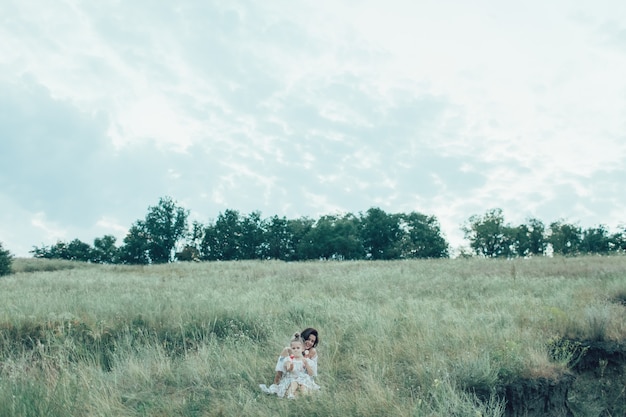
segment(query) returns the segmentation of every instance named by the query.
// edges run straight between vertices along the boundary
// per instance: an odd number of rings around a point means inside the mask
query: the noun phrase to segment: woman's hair
[[[305,342],[309,338],[311,334],[315,335],[316,340],[315,341],[313,345],[313,348],[317,346],[319,342],[319,337],[318,332],[316,329],[312,328],[307,328],[301,332],[301,337]]]

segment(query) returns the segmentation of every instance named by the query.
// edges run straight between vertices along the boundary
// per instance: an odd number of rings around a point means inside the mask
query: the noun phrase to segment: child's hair
[[[300,333],[298,332],[296,332],[290,342],[290,344],[294,342],[295,342],[299,343],[304,344],[304,342],[302,338]]]

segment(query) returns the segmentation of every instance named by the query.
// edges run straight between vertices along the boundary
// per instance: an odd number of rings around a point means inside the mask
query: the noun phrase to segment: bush
[[[13,256],[8,250],[4,250],[0,241],[0,276],[7,275],[13,272],[11,268]]]
[[[49,272],[54,271],[84,268],[95,268],[97,264],[91,264],[84,262],[73,261],[61,259],[28,258],[27,258],[14,258],[12,265],[12,272],[15,273]]]

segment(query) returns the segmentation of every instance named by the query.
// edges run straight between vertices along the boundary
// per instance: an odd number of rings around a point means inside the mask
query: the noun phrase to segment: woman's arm
[[[313,361],[307,358],[303,358],[303,362],[304,368],[308,375],[313,377],[317,375],[317,367]]]
[[[308,350],[308,354],[305,356],[308,357],[306,358],[313,359],[317,356],[317,352],[315,348],[312,348]]]

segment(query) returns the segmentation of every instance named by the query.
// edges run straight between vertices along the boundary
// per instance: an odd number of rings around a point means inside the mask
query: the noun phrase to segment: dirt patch
[[[506,399],[505,417],[574,417],[568,403],[569,392],[575,380],[574,374],[567,373],[555,380],[543,378],[531,379],[520,379],[506,385],[499,389],[499,395]]]
[[[574,367],[576,378],[569,395],[568,402],[576,416],[626,416],[626,342],[597,341],[595,342],[581,342],[586,348],[586,353]]]
[[[520,379],[498,389],[498,394],[506,399],[505,417],[593,417],[626,416],[626,343],[618,342],[599,342],[571,341],[573,345],[580,346],[584,352],[573,366],[571,373],[567,373],[555,380],[542,378],[536,379]]]
[[[575,365],[574,370],[579,373],[590,372],[597,372],[599,376],[608,369],[618,368],[626,363],[626,343],[622,342],[602,341],[595,341],[591,342],[585,341],[574,341],[585,348],[585,353]]]

